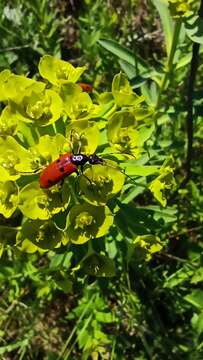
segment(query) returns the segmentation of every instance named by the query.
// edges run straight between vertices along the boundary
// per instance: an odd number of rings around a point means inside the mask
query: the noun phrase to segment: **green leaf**
[[[158,97],[158,87],[156,83],[154,82],[150,82],[142,85],[141,89],[144,96],[148,105],[152,106],[156,106],[157,101]]]
[[[53,254],[55,255],[51,257],[51,261],[49,267],[52,269],[58,269],[69,268],[71,264],[71,259],[73,255],[73,252],[70,251],[66,253],[57,254]]]
[[[189,16],[191,17],[186,18],[185,26],[188,37],[194,42],[201,44],[203,44],[203,19],[198,16],[194,15]]]
[[[15,245],[15,241],[16,233],[18,232],[19,228],[17,228],[9,226],[0,225],[0,243],[3,245],[8,244],[13,246]],[[1,251],[3,250],[2,248]]]
[[[172,222],[173,222],[177,221],[177,210],[176,208],[167,206],[167,208],[163,208],[159,206],[152,206],[148,205],[147,207],[142,207],[143,210],[149,211],[154,213],[154,219],[158,221],[161,219],[163,219],[165,223]]]
[[[159,172],[160,167],[158,166],[147,165],[143,166],[138,166],[134,165],[133,160],[132,162],[128,161],[130,162],[124,162],[120,164],[120,167],[124,169],[126,174],[130,176],[145,176],[145,177],[156,173]]]
[[[58,288],[62,290],[63,292],[67,294],[72,292],[73,282],[66,278],[63,279],[55,279],[55,282]]]
[[[194,274],[191,280],[192,285],[193,284],[196,284],[203,281],[203,267],[200,267]]]
[[[196,334],[201,335],[203,332],[203,311],[199,314],[194,313],[196,314],[194,314],[191,320],[191,322],[193,329],[198,333]]]
[[[199,289],[197,289],[193,291],[189,294],[184,297],[184,299],[190,303],[195,307],[198,309],[203,310],[203,291]]]
[[[182,67],[184,67],[190,63],[192,58],[192,53],[188,53],[187,55],[183,56],[182,55],[180,59],[178,59],[178,63],[176,64],[176,68],[177,70],[181,68]]]
[[[135,237],[135,235],[146,235],[152,232],[157,230],[157,224],[153,219],[152,215],[148,213],[141,208],[136,205],[130,204],[127,205],[119,202],[118,203],[120,209],[117,213],[115,217],[116,221],[116,223],[121,231],[126,235],[124,236],[130,236],[128,237],[132,238],[132,233]]]
[[[13,352],[13,351],[17,352],[17,349],[26,349],[27,348],[29,343],[29,339],[27,337],[26,339],[22,339],[19,341],[14,342],[11,344],[3,346],[0,347],[0,355],[4,355],[6,353]],[[20,350],[22,351],[24,350]]]
[[[147,140],[151,137],[153,132],[154,132],[155,126],[154,128],[154,124],[151,124],[153,125],[146,127],[148,126],[143,126],[139,128],[139,134],[138,147],[142,147]]]
[[[130,79],[130,80],[134,78],[134,76],[135,78],[137,74],[137,70],[136,67],[132,65],[128,62],[124,60],[120,59],[119,62],[119,64],[124,73],[127,75],[128,79]]]
[[[95,315],[96,315],[96,320],[102,323],[110,323],[115,322],[115,318],[114,314],[109,312],[110,313],[105,312],[97,311]]]
[[[174,26],[172,18],[169,11],[167,2],[162,0],[152,0],[152,2],[156,8],[159,13],[161,19],[162,25],[164,32],[166,48],[168,56],[169,56],[170,51],[172,43],[173,31]]]
[[[123,204],[127,204],[134,200],[138,195],[142,194],[145,190],[146,182],[145,178],[141,177],[143,178],[136,179],[136,188],[133,183],[133,185],[128,183],[123,188],[123,190],[120,198]],[[139,185],[140,183],[140,187]]]
[[[194,269],[192,269],[188,266],[183,266],[182,268],[177,271],[167,278],[166,279],[164,283],[164,287],[169,288],[173,288],[181,284],[190,279],[194,272]]]
[[[135,54],[129,50],[125,47],[121,45],[117,42],[113,40],[101,39],[97,41],[99,42],[98,43],[106,49],[118,57],[118,58],[123,60],[127,62],[133,66],[138,68],[140,71],[144,71],[148,69],[148,65],[145,61]]]

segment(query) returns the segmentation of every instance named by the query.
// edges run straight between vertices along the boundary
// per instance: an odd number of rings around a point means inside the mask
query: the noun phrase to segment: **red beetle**
[[[75,172],[79,175],[79,166],[82,173],[84,164],[88,163],[93,165],[98,164],[103,164],[104,160],[96,155],[92,155],[88,156],[83,154],[79,154],[65,153],[46,167],[42,172],[40,176],[39,182],[41,188],[49,188],[56,184],[71,174]]]
[[[90,84],[84,83],[78,83],[78,84],[83,90],[84,91],[88,93],[91,93],[93,88],[94,87]]]

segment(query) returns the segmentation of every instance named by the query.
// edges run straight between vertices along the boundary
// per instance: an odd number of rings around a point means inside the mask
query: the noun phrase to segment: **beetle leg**
[[[78,171],[80,176],[84,176],[88,182],[89,182],[92,189],[93,191],[93,187],[92,182],[84,173],[83,169],[83,165],[80,165],[80,170]]]
[[[62,179],[59,184],[60,188],[62,187],[64,183],[64,179]]]

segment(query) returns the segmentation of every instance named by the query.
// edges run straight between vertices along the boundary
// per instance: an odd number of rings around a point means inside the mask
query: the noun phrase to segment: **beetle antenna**
[[[113,166],[109,164],[107,163],[109,162],[104,162],[104,165],[106,165],[111,168],[117,170],[123,174],[133,182],[136,186],[140,186],[146,188],[147,188],[147,186],[139,183],[132,178],[132,177],[127,174],[126,175],[125,169],[121,169],[120,167]]]
[[[106,153],[107,154],[103,153],[99,153],[97,154],[102,156],[109,155],[127,155],[131,156],[136,160],[137,160],[136,156],[131,153],[127,153],[115,152],[108,153],[110,152]]]

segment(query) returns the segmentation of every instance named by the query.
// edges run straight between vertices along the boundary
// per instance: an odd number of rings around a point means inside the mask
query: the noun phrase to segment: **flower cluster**
[[[170,11],[173,17],[176,18],[187,16],[192,9],[192,5],[194,2],[194,0],[168,0],[169,4]]]
[[[119,170],[118,161],[139,159],[142,154],[146,153],[145,144],[150,137],[154,129],[153,118],[153,109],[143,104],[144,98],[134,93],[126,77],[121,74],[115,76],[112,83],[112,91],[99,94],[95,91],[93,95],[84,92],[78,81],[86,67],[75,67],[69,63],[46,55],[41,58],[39,65],[40,80],[30,79],[22,75],[16,75],[7,70],[0,73],[0,99],[3,109],[0,116],[0,172],[1,176],[0,191],[0,213],[6,218],[20,214],[23,219],[16,236],[16,246],[23,251],[31,252],[44,251],[70,243],[77,244],[82,244],[91,239],[104,237],[113,224],[114,214],[116,206],[112,206],[112,199],[120,193],[125,181],[125,175]],[[75,175],[68,176],[62,184],[58,184],[48,189],[41,189],[39,183],[39,172],[64,153],[79,153],[87,155],[93,154],[97,151],[104,160],[103,164],[85,166],[84,172],[77,181]],[[114,152],[119,156],[108,160],[108,154]]]

